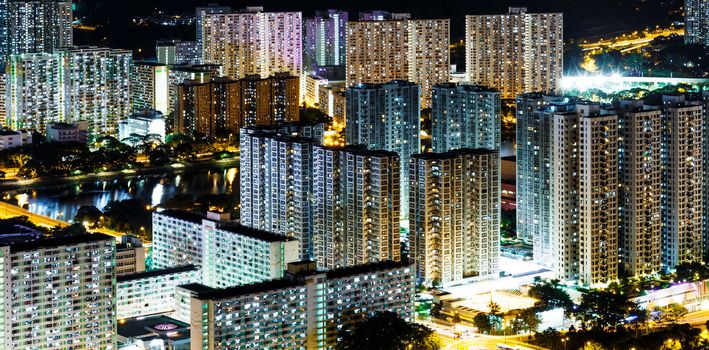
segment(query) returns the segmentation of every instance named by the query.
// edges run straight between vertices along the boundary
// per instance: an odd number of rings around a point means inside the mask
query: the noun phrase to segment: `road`
[[[528,335],[501,336],[477,335],[471,338],[465,339],[454,339],[444,335],[438,334],[441,341],[443,350],[470,350],[497,349],[497,345],[507,345],[521,350],[525,349],[536,350],[547,350],[545,348],[526,343],[522,341]]]
[[[648,32],[634,33],[627,35],[623,35],[610,39],[605,39],[589,43],[582,43],[578,45],[585,51],[590,51],[606,47],[619,50],[623,52],[636,50],[649,44],[653,40],[659,37],[674,35],[684,35],[684,28],[663,28]]]
[[[54,219],[33,213],[23,208],[4,202],[0,201],[0,218],[9,218],[19,216],[27,216],[31,222],[39,226],[50,228],[53,228],[57,226],[68,226],[70,223],[63,221]],[[102,228],[95,231],[118,238],[121,237],[126,234],[109,229]]]
[[[688,313],[681,318],[677,323],[688,323],[694,326],[699,326],[699,325],[703,326],[709,319],[709,310],[704,310]]]

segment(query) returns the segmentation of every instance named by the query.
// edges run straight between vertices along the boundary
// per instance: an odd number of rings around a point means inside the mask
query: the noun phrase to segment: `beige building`
[[[510,8],[509,13],[501,15],[466,15],[466,64],[467,80],[482,85],[495,88],[501,91],[503,99],[512,98],[521,93],[528,92],[552,92],[557,89],[563,68],[563,13],[543,13],[535,14],[527,13],[526,8]]]
[[[499,153],[493,150],[477,149],[460,149],[445,153],[433,153],[413,155],[409,163],[409,173],[410,189],[409,220],[411,257],[417,264],[417,278],[427,284],[453,282],[467,277],[490,276],[499,272],[500,236],[500,168]]]
[[[570,112],[554,114],[551,129],[552,144],[551,205],[552,240],[556,245],[553,251],[556,277],[563,280],[578,280],[581,285],[600,285],[618,278],[618,115],[601,113],[599,104],[577,104],[575,112]]]
[[[234,79],[239,79],[249,75],[258,75],[264,78],[272,75],[277,72],[286,72],[299,77],[302,73],[302,49],[301,22],[302,14],[298,12],[264,12],[262,7],[250,7],[240,12],[224,13],[208,13],[204,15],[201,31],[202,35],[203,63],[219,64],[223,66],[225,75]]]
[[[363,147],[350,146],[343,148],[335,148],[317,145],[313,147],[312,197],[313,237],[313,256],[320,267],[329,269],[375,262],[383,260],[401,261],[400,225],[400,198],[399,191],[400,163],[397,153],[377,150],[368,150]]]
[[[661,159],[660,155],[661,143],[661,111],[657,109],[642,110],[642,106],[633,101],[621,103],[619,122],[619,179],[620,183],[619,192],[619,243],[623,269],[628,275],[641,275],[660,272],[661,254]]]
[[[116,245],[116,275],[119,276],[138,272],[142,272],[146,270],[145,261],[145,249],[140,238],[132,235],[121,236],[121,243]]]
[[[349,22],[347,26],[347,39],[346,82],[347,86],[359,83],[385,83],[395,80],[407,80],[421,85],[421,108],[428,108],[430,104],[432,87],[436,84],[450,81],[449,19],[428,19],[420,20],[398,19],[396,20],[373,20]]]
[[[684,262],[702,262],[702,236],[701,232],[702,216],[702,148],[703,134],[702,129],[703,107],[699,104],[684,102],[684,96],[679,96],[663,96],[663,110],[662,119],[663,131],[662,158],[663,162],[662,185],[662,241],[663,251],[662,262],[665,268],[672,269],[677,265]]]

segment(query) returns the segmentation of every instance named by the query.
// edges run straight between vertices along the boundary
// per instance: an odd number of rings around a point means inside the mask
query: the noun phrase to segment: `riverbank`
[[[188,163],[176,163],[165,166],[102,172],[82,175],[62,177],[41,177],[37,178],[12,181],[13,180],[0,181],[0,191],[9,194],[14,191],[30,189],[39,189],[49,187],[109,179],[117,179],[145,175],[153,175],[167,172],[172,173],[193,169],[225,167],[239,166],[239,157],[225,159],[200,161]]]

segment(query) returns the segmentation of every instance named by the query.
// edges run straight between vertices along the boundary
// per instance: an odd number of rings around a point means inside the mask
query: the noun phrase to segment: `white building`
[[[116,295],[116,307],[117,319],[122,320],[128,318],[161,314],[169,314],[175,312],[175,300],[176,287],[180,285],[199,282],[201,278],[199,269],[193,265],[186,265],[175,267],[139,272],[117,276],[116,281],[117,286]]]
[[[420,154],[412,156],[409,167],[410,195],[409,217],[410,243],[410,254],[417,265],[417,278],[427,284],[453,282],[464,278],[482,276],[493,276],[499,273],[500,237],[500,163],[498,151],[481,149],[461,149],[445,153],[434,153]]]
[[[433,85],[431,114],[432,124],[432,151],[439,153],[462,148],[482,148],[494,150],[499,150],[501,141],[501,103],[499,91],[473,85],[446,83]]]
[[[17,232],[5,232],[0,239],[0,295],[2,299],[0,306],[0,349],[110,349],[116,346],[115,276],[114,265],[115,238],[101,234],[89,234],[58,237],[46,237],[42,233],[15,226]]]
[[[224,214],[209,213],[206,218],[194,213],[172,210],[153,213],[153,268],[160,269],[188,264],[192,264],[201,268],[201,283],[217,288],[258,282],[282,277],[286,263],[298,260],[300,249],[299,241],[282,236],[238,225],[228,221]]]
[[[0,129],[0,151],[14,148],[19,147],[23,145],[32,143],[32,136],[31,132],[16,131],[5,129]]]
[[[165,118],[162,113],[156,110],[142,110],[125,119],[120,121],[118,125],[118,139],[122,141],[132,136],[143,137],[150,135],[154,135],[164,142],[166,131]]]
[[[294,136],[285,136],[267,131],[261,131],[257,128],[243,128],[241,132],[240,147],[241,153],[240,182],[241,224],[250,227],[297,239],[301,242],[302,258],[309,258],[312,253],[311,241],[312,231],[311,191],[312,149],[316,144],[315,140]]]
[[[131,89],[132,111],[137,112],[147,109],[157,110],[163,113],[168,113],[168,65],[145,61],[131,63],[130,87]]]
[[[329,349],[336,345],[338,331],[363,316],[369,316],[382,311],[389,311],[397,314],[408,322],[413,321],[415,283],[412,265],[388,261],[328,271],[316,271],[314,262],[304,261],[288,265],[286,278],[243,286],[221,289],[216,289],[197,284],[180,286],[180,294],[185,296],[181,306],[191,322],[191,347],[208,350],[253,348],[266,349]]]
[[[410,156],[421,152],[420,131],[420,112],[419,97],[421,90],[419,85],[404,81],[394,81],[384,84],[359,84],[352,86],[346,90],[346,145],[365,145],[368,149],[392,151],[398,153],[401,162],[400,169],[407,169]],[[408,181],[404,175],[401,179],[401,217],[405,219],[408,215]]]
[[[6,18],[8,42],[8,54],[17,54],[49,52],[73,45],[72,8],[72,1],[3,1],[6,7]]]
[[[75,123],[66,123],[56,122],[47,125],[45,134],[47,141],[64,142],[74,142],[87,143],[89,138],[89,125],[88,121],[79,121]]]
[[[336,148],[315,145],[313,149],[313,170],[312,174],[313,188],[313,256],[319,267],[331,269],[388,260],[397,261],[401,260],[401,248],[399,216],[401,203],[399,193],[400,164],[398,155],[394,152],[374,151],[356,147]]]
[[[7,125],[15,129],[30,129],[43,132],[47,124],[54,122],[72,122],[80,120],[88,120],[89,132],[98,135],[114,135],[117,130],[118,117],[129,115],[131,110],[130,97],[130,64],[132,53],[126,50],[92,47],[71,47],[48,53],[10,55],[7,70],[7,98],[6,102]]]

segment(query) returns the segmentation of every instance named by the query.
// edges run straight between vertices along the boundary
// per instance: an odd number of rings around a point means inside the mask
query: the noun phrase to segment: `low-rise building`
[[[133,114],[126,119],[120,121],[118,125],[119,129],[119,140],[123,141],[124,140],[134,136],[139,137],[144,137],[148,135],[154,135],[164,142],[166,132],[165,117],[159,110],[150,110],[146,109]]]
[[[0,129],[0,151],[14,148],[19,147],[26,144],[32,143],[32,136],[31,132],[15,131],[7,129]]]
[[[150,315],[169,314],[175,311],[175,299],[176,287],[183,284],[194,283],[200,281],[199,270],[195,265],[185,265],[183,266],[139,272],[117,276],[117,298],[116,306],[118,319],[123,319]]]
[[[142,317],[128,320],[124,320],[118,325],[117,334],[118,348],[129,350],[190,350],[190,327],[189,323],[179,321],[173,318],[165,316],[155,316],[153,317]]]
[[[75,123],[69,123],[57,122],[48,124],[46,128],[46,137],[47,141],[64,142],[74,142],[87,143],[89,138],[89,129],[88,121],[79,121]]]
[[[116,275],[118,276],[132,273],[145,271],[145,248],[143,247],[142,240],[138,237],[130,235],[121,236],[121,243],[116,245]]]
[[[361,317],[384,311],[394,312],[407,321],[413,321],[415,283],[413,266],[407,263],[386,261],[327,271],[317,271],[315,261],[303,261],[289,264],[285,278],[231,288],[217,289],[198,284],[179,286],[180,292],[186,297],[178,307],[187,309],[191,325],[191,343],[193,349],[244,349],[249,348],[326,349],[336,346],[338,331]]]

